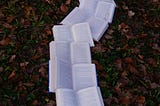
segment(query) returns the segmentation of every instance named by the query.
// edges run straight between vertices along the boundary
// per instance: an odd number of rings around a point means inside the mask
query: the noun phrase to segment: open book
[[[83,90],[76,91],[69,89],[57,89],[56,92],[56,98],[57,106],[104,106],[103,100],[101,94],[99,87],[88,87],[90,88],[81,89]]]
[[[50,43],[50,58],[51,60],[55,58],[55,57],[64,62],[70,64],[78,64],[85,63],[90,64],[91,62],[91,56],[90,47],[88,43],[76,42],[68,43],[70,42],[57,41],[53,41],[51,42]]]
[[[91,45],[89,46],[94,46],[94,44],[91,33],[90,27],[88,23],[86,22],[84,23],[80,23],[70,26],[72,25],[55,25],[53,28],[53,32],[55,41],[63,41],[74,42],[72,41],[79,42],[83,42],[87,43],[87,42]]]
[[[62,88],[66,88],[75,90],[75,91],[89,87],[97,86],[96,72],[95,65],[93,64],[79,64],[73,65],[65,63],[62,61],[55,58],[54,60],[50,60],[50,64],[49,77],[49,88],[50,92],[54,92],[57,89]]]

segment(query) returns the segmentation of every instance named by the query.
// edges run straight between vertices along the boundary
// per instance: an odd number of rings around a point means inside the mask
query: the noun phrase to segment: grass
[[[107,105],[106,100],[110,100],[112,102],[111,106],[135,105],[158,106],[160,103],[160,88],[158,87],[151,86],[152,82],[160,85],[159,77],[160,69],[160,53],[152,47],[155,43],[159,46],[159,18],[160,18],[158,14],[160,10],[158,3],[145,0],[140,1],[134,0],[128,1],[118,0],[116,2],[117,6],[114,17],[113,22],[106,33],[113,37],[107,40],[104,36],[99,42],[107,50],[96,52],[92,51],[92,60],[96,60],[102,68],[97,69],[98,80],[98,84],[101,88],[103,98],[106,105]],[[9,38],[8,44],[0,45],[0,87],[0,106],[33,106],[46,106],[50,104],[55,105],[55,93],[48,93],[48,78],[49,42],[54,40],[51,30],[52,27],[60,22],[74,7],[78,5],[78,1],[74,0],[68,6],[68,12],[66,13],[61,12],[60,7],[62,3],[64,4],[66,0],[47,0],[39,0],[41,1],[33,0],[24,1],[16,0],[10,1],[4,0],[0,0],[0,42],[6,38]],[[122,33],[122,29],[118,29],[123,22],[129,27],[129,33]],[[145,99],[144,103],[136,102],[138,101],[137,96],[143,96]],[[120,71],[117,67],[117,61],[120,58],[122,68]],[[130,34],[137,37],[133,39],[127,39],[126,34]],[[128,11],[132,11],[136,13],[133,17],[129,18]],[[129,104],[123,100],[126,100],[125,96],[129,97]],[[109,34],[108,30],[113,30],[113,34]],[[142,33],[148,35],[141,38]],[[132,59],[132,61],[126,60],[128,57]],[[14,71],[14,76],[13,74],[10,79],[9,77]],[[124,8],[128,6],[128,10]],[[129,96],[126,92],[129,92]],[[136,72],[137,69],[138,75]]]

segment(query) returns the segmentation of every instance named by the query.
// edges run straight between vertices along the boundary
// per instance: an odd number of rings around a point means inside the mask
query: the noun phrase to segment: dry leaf
[[[61,4],[60,9],[63,13],[67,13],[68,11],[68,7],[64,4],[62,2],[62,6]]]
[[[130,10],[129,12],[128,10],[128,14],[129,18],[132,18],[135,14],[135,12],[134,12]]]
[[[96,46],[92,48],[92,52],[97,53],[104,52],[108,49],[101,44],[99,43],[97,44],[96,45]]]
[[[45,28],[46,35],[52,35],[52,31],[48,28],[46,30]]]
[[[127,57],[124,59],[125,63],[129,64],[133,64],[134,62],[132,58],[131,57]]]
[[[13,28],[13,26],[7,23],[4,23],[3,26],[4,28],[11,29]]]
[[[66,3],[64,4],[69,5],[71,2],[71,0],[66,0]]]
[[[9,62],[13,62],[15,60],[16,56],[17,55],[12,55],[9,60]]]
[[[56,102],[52,100],[49,100],[49,101],[46,106],[56,106]]]
[[[24,63],[20,63],[21,68],[22,67],[26,67],[29,63],[30,62],[22,62]]]
[[[152,58],[148,58],[147,61],[148,63],[154,67],[155,67],[159,66],[157,65],[157,61],[156,60]]]
[[[8,79],[10,79],[14,77],[15,75],[15,71],[11,71],[13,72],[9,75]]]
[[[136,103],[140,104],[144,104],[145,102],[145,97],[143,96],[138,96],[136,99]]]
[[[3,67],[0,67],[0,74],[3,70]]]
[[[117,59],[116,62],[116,66],[118,70],[122,70],[123,69],[122,66],[122,59]]]
[[[125,105],[129,105],[130,104],[130,100],[129,96],[124,96],[120,98],[120,103]]]
[[[8,38],[4,38],[6,39],[2,39],[0,42],[0,45],[5,46],[7,45],[12,41]]]
[[[98,71],[103,71],[104,70],[102,65],[96,60],[91,61],[95,64]]]
[[[151,83],[150,86],[152,89],[155,89],[160,87],[160,85],[156,83]]]
[[[46,75],[47,70],[43,67],[42,66],[39,70],[39,72],[43,78],[44,78],[48,77]]]

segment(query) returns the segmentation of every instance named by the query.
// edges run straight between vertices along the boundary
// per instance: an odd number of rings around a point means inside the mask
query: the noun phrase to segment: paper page
[[[86,21],[85,23],[81,23],[73,25],[72,28],[73,36],[76,42],[81,42],[88,43],[91,45],[89,46],[94,46],[94,44],[91,33],[90,27],[88,23]]]
[[[65,25],[54,25],[53,29],[52,27],[53,31],[54,39],[56,41],[66,41],[70,42],[73,41],[72,33],[71,30],[71,26]]]
[[[78,106],[77,100],[77,96],[75,92],[73,90],[69,89],[57,89],[56,92],[56,98],[57,106]]]
[[[71,64],[68,64],[62,61],[57,59],[57,70],[56,79],[57,81],[56,82],[57,88],[68,88],[73,89],[72,74]]]
[[[99,41],[102,36],[108,27],[108,22],[104,20],[101,20],[97,18],[93,17],[92,17],[88,20],[87,20],[89,23],[91,30],[93,38],[95,41]]]
[[[77,97],[81,106],[104,106],[104,103],[103,103],[101,94],[100,93],[99,95],[100,91],[99,87],[92,87],[88,88],[81,90],[77,92]]]
[[[69,42],[57,41],[53,41],[55,42],[51,42],[50,45],[50,57],[51,59],[55,57],[56,57],[62,61],[68,63],[72,62],[71,61],[70,52],[70,43]]]
[[[49,92],[55,92],[55,78],[54,74],[55,75],[54,68],[53,65],[54,67],[53,63],[54,65],[53,60],[51,60],[53,61],[49,60]]]
[[[95,65],[93,64],[76,64],[72,66],[72,70],[73,84],[73,89],[77,91],[82,89],[95,86],[96,88],[97,84],[96,73]]]
[[[63,19],[61,23],[65,25],[71,25],[84,22],[87,18],[87,16],[85,12],[85,11],[80,10],[77,6],[76,8],[73,9],[75,10],[73,10]]]
[[[91,58],[90,47],[88,43],[84,43],[74,42],[75,43],[71,43],[71,63],[74,64],[89,63],[91,63]]]
[[[92,17],[94,15],[96,7],[98,1],[96,0],[85,0],[81,1],[81,2],[79,6],[80,9],[84,11],[88,14],[88,17]]]

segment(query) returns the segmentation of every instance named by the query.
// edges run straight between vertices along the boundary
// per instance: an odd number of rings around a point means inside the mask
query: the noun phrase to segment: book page
[[[96,73],[95,65],[93,64],[76,64],[72,66],[72,70],[73,84],[73,89],[77,91],[82,89],[95,86],[96,88],[97,84]]]
[[[57,41],[66,41],[70,42],[73,41],[72,33],[71,30],[71,26],[65,25],[54,25],[53,30],[54,40]]]
[[[57,106],[78,106],[77,100],[77,96],[75,92],[73,90],[69,89],[65,89],[61,88],[63,89],[57,89],[56,92],[56,98]]]
[[[104,106],[103,100],[101,95],[99,87],[91,87],[89,88],[88,88],[81,90],[77,92],[77,97],[79,101],[80,106]]]
[[[85,23],[81,23],[73,25],[72,28],[73,36],[75,40],[76,41],[89,43],[91,45],[89,46],[94,46],[94,44],[91,33],[90,27],[88,23],[86,21]]]
[[[71,43],[71,63],[74,64],[87,63],[91,63],[91,58],[90,47],[88,43],[84,43],[74,42],[75,43]]]
[[[108,27],[108,22],[104,20],[101,20],[97,18],[93,17],[92,17],[88,20],[87,20],[89,23],[91,30],[93,38],[95,41],[99,41],[102,36]]]
[[[79,8],[87,13],[88,17],[92,17],[94,15],[96,7],[98,0],[82,0],[84,1],[81,0],[79,7]]]
[[[56,57],[62,61],[68,63],[72,62],[71,61],[70,52],[70,43],[68,42],[59,41],[56,41],[52,42],[52,44],[50,48],[50,52],[51,52],[50,56],[54,58],[55,57]]]
[[[57,70],[56,79],[57,81],[56,82],[57,88],[68,88],[73,89],[72,74],[71,64],[69,64],[57,59]]]
[[[77,6],[76,8],[73,9],[75,10],[73,10],[63,19],[61,23],[65,25],[71,25],[84,22],[86,20],[87,16],[85,12],[85,11],[80,10]]]

